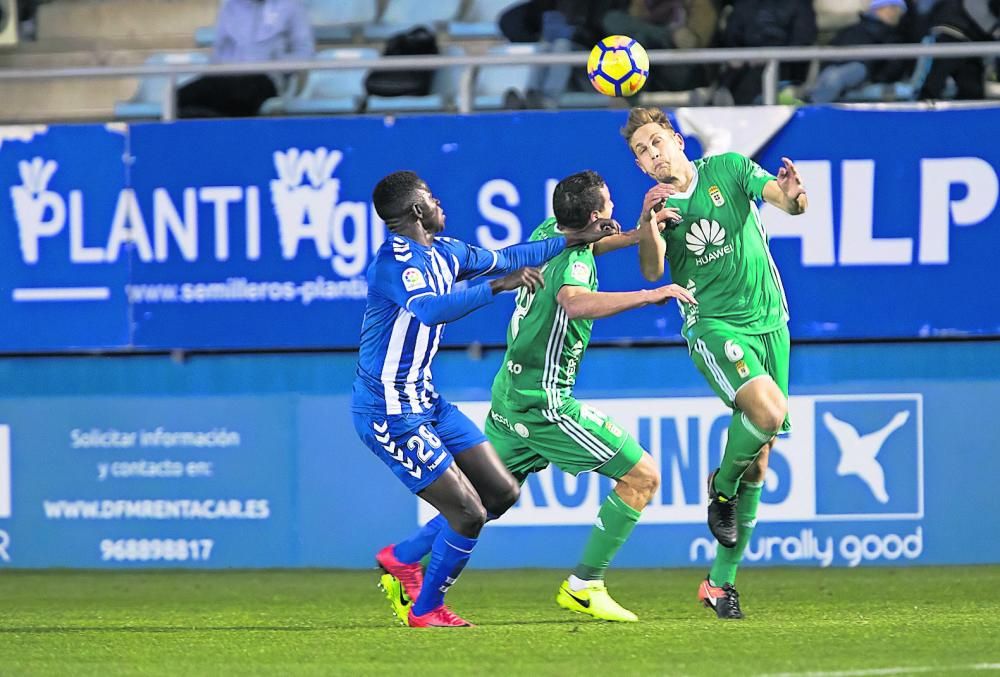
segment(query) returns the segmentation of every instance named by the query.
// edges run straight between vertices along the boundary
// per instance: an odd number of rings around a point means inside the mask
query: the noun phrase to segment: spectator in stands
[[[710,46],[715,35],[719,14],[714,0],[631,0],[628,11],[616,10],[609,11],[603,18],[604,33],[627,35],[636,39],[647,49],[687,49],[704,48]],[[706,84],[707,78],[704,67],[696,65],[667,67],[652,67],[648,89],[676,91],[687,90]]]
[[[42,0],[16,0],[15,5],[18,24],[18,38],[24,40],[34,40],[36,36],[36,30],[35,15],[37,6]],[[8,14],[4,3],[0,3],[0,29],[2,29],[7,21],[12,19]]]
[[[19,38],[23,40],[35,40],[37,29],[35,17],[37,8],[41,0],[17,0],[18,28]]]
[[[601,20],[608,11],[626,7],[629,0],[530,0],[511,7],[500,16],[499,25],[502,33],[512,42],[541,42],[543,52],[559,53],[589,49],[604,36]],[[560,94],[570,88],[574,69],[569,65],[537,67],[533,72],[531,85],[525,94],[512,91],[508,93],[506,106],[510,108],[537,107],[555,107]],[[583,69],[575,69],[581,74]]]
[[[877,61],[851,61],[826,65],[820,73],[808,99],[815,103],[829,103],[839,100],[844,93],[866,82],[885,83],[898,81],[907,73],[908,61],[899,59]],[[869,10],[861,14],[858,22],[837,32],[829,43],[834,46],[887,44],[904,42],[904,37],[900,23],[907,10],[906,0],[872,0]]]
[[[731,12],[726,20],[722,35],[722,47],[745,47],[807,46],[815,43],[817,35],[816,19],[811,0],[733,0]],[[718,105],[737,104],[741,105],[755,103],[760,97],[763,66],[742,63],[728,66],[720,78],[720,85],[713,100]],[[781,71],[781,79],[802,80],[805,74],[804,64],[784,64]]]
[[[930,18],[931,32],[937,43],[947,43],[1000,40],[1000,0],[941,0],[932,9]],[[921,99],[939,99],[943,97],[948,79],[952,79],[957,87],[957,99],[984,99],[984,64],[982,58],[973,57],[964,59],[935,59],[921,91]]]
[[[239,63],[310,59],[314,53],[315,45],[312,31],[302,0],[225,0],[218,15],[212,61],[218,63]],[[264,101],[276,95],[288,85],[288,77],[277,73],[255,73],[243,75],[207,75],[196,79],[178,89],[178,112],[180,117],[242,117],[256,115]]]

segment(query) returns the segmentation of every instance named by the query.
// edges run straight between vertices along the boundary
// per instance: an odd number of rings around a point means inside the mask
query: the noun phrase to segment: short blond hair
[[[650,123],[657,123],[672,133],[676,133],[667,116],[661,109],[655,108],[651,108],[635,107],[630,110],[626,125],[619,130],[628,144],[632,136],[640,127]]]

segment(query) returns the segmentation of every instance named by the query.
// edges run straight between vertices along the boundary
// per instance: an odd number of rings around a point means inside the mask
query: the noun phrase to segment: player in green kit
[[[622,132],[641,169],[658,183],[646,193],[639,224],[639,254],[643,276],[652,281],[662,279],[665,258],[669,263],[671,279],[698,296],[698,306],[682,304],[683,332],[693,361],[715,392],[734,411],[721,464],[708,478],[708,526],[720,544],[712,569],[699,588],[699,598],[721,618],[743,618],[735,583],[736,571],[754,528],[769,451],[777,435],[791,430],[787,415],[789,344],[787,305],[780,277],[769,251],[767,237],[756,203],[760,198],[792,215],[803,213],[807,206],[806,192],[794,164],[786,157],[776,177],[746,157],[732,152],[691,161],[684,154],[684,138],[675,132],[661,109],[633,108]]]
[[[580,562],[558,590],[556,602],[567,609],[610,621],[637,621],[636,616],[609,597],[603,578],[609,563],[630,534],[660,484],[658,466],[629,433],[597,409],[575,399],[572,392],[579,366],[590,339],[593,320],[675,298],[697,308],[693,294],[676,284],[634,292],[599,292],[593,250],[587,247],[563,252],[543,267],[544,288],[519,292],[508,329],[506,354],[493,384],[491,407],[484,429],[500,458],[519,481],[552,463],[572,475],[593,470],[618,481],[602,505]],[[614,206],[602,177],[588,170],[568,177],[557,183],[553,197],[554,218],[546,220],[532,233],[531,241],[544,240],[583,228],[595,220],[610,218]],[[608,237],[598,253],[636,243],[637,232]],[[680,217],[674,210],[665,210],[667,216]]]

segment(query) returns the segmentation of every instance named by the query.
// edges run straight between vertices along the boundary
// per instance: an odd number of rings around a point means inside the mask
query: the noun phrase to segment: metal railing
[[[176,117],[175,98],[178,76],[192,74],[230,75],[266,72],[301,73],[316,70],[343,70],[347,69],[394,70],[434,69],[444,67],[464,67],[458,90],[457,104],[460,112],[467,113],[473,110],[474,75],[477,68],[487,66],[528,65],[542,66],[571,65],[584,68],[587,57],[586,51],[552,54],[503,54],[451,56],[395,56],[376,59],[354,59],[287,61],[229,64],[186,64],[16,69],[0,70],[0,82],[20,80],[162,76],[167,78],[162,119],[171,121]],[[990,58],[1000,56],[1000,42],[984,43],[914,44],[838,47],[789,47],[677,50],[651,50],[649,54],[651,65],[671,65],[745,63],[764,66],[762,76],[763,102],[768,105],[776,104],[779,67],[781,63],[821,61],[835,62],[857,60],[932,58]]]

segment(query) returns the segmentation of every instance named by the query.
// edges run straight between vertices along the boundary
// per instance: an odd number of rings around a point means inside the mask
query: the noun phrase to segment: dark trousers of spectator
[[[248,117],[258,115],[262,102],[277,95],[277,90],[271,77],[264,74],[250,74],[246,75],[220,76],[209,75],[198,78],[179,88],[177,94],[178,117],[185,118],[210,117]]]
[[[956,98],[962,100],[983,99],[985,95],[984,82],[984,66],[982,58],[955,59],[941,59],[935,58],[921,91],[920,98],[925,99],[938,99],[942,98],[948,77],[952,78],[957,86],[957,93]],[[939,35],[935,41],[939,44],[946,43],[965,42],[948,35]]]
[[[608,34],[627,35],[635,39],[648,50],[653,49],[671,49],[676,48],[666,27],[649,22],[633,16],[623,11],[610,11],[603,17],[603,27]],[[708,78],[703,67],[695,64],[669,67],[655,66],[650,69],[650,81],[647,89],[673,91],[683,91],[707,84]]]
[[[722,74],[719,81],[720,85],[729,90],[732,95],[735,105],[751,105],[759,102],[762,95],[762,79],[764,66],[755,66],[743,65],[727,68]]]

